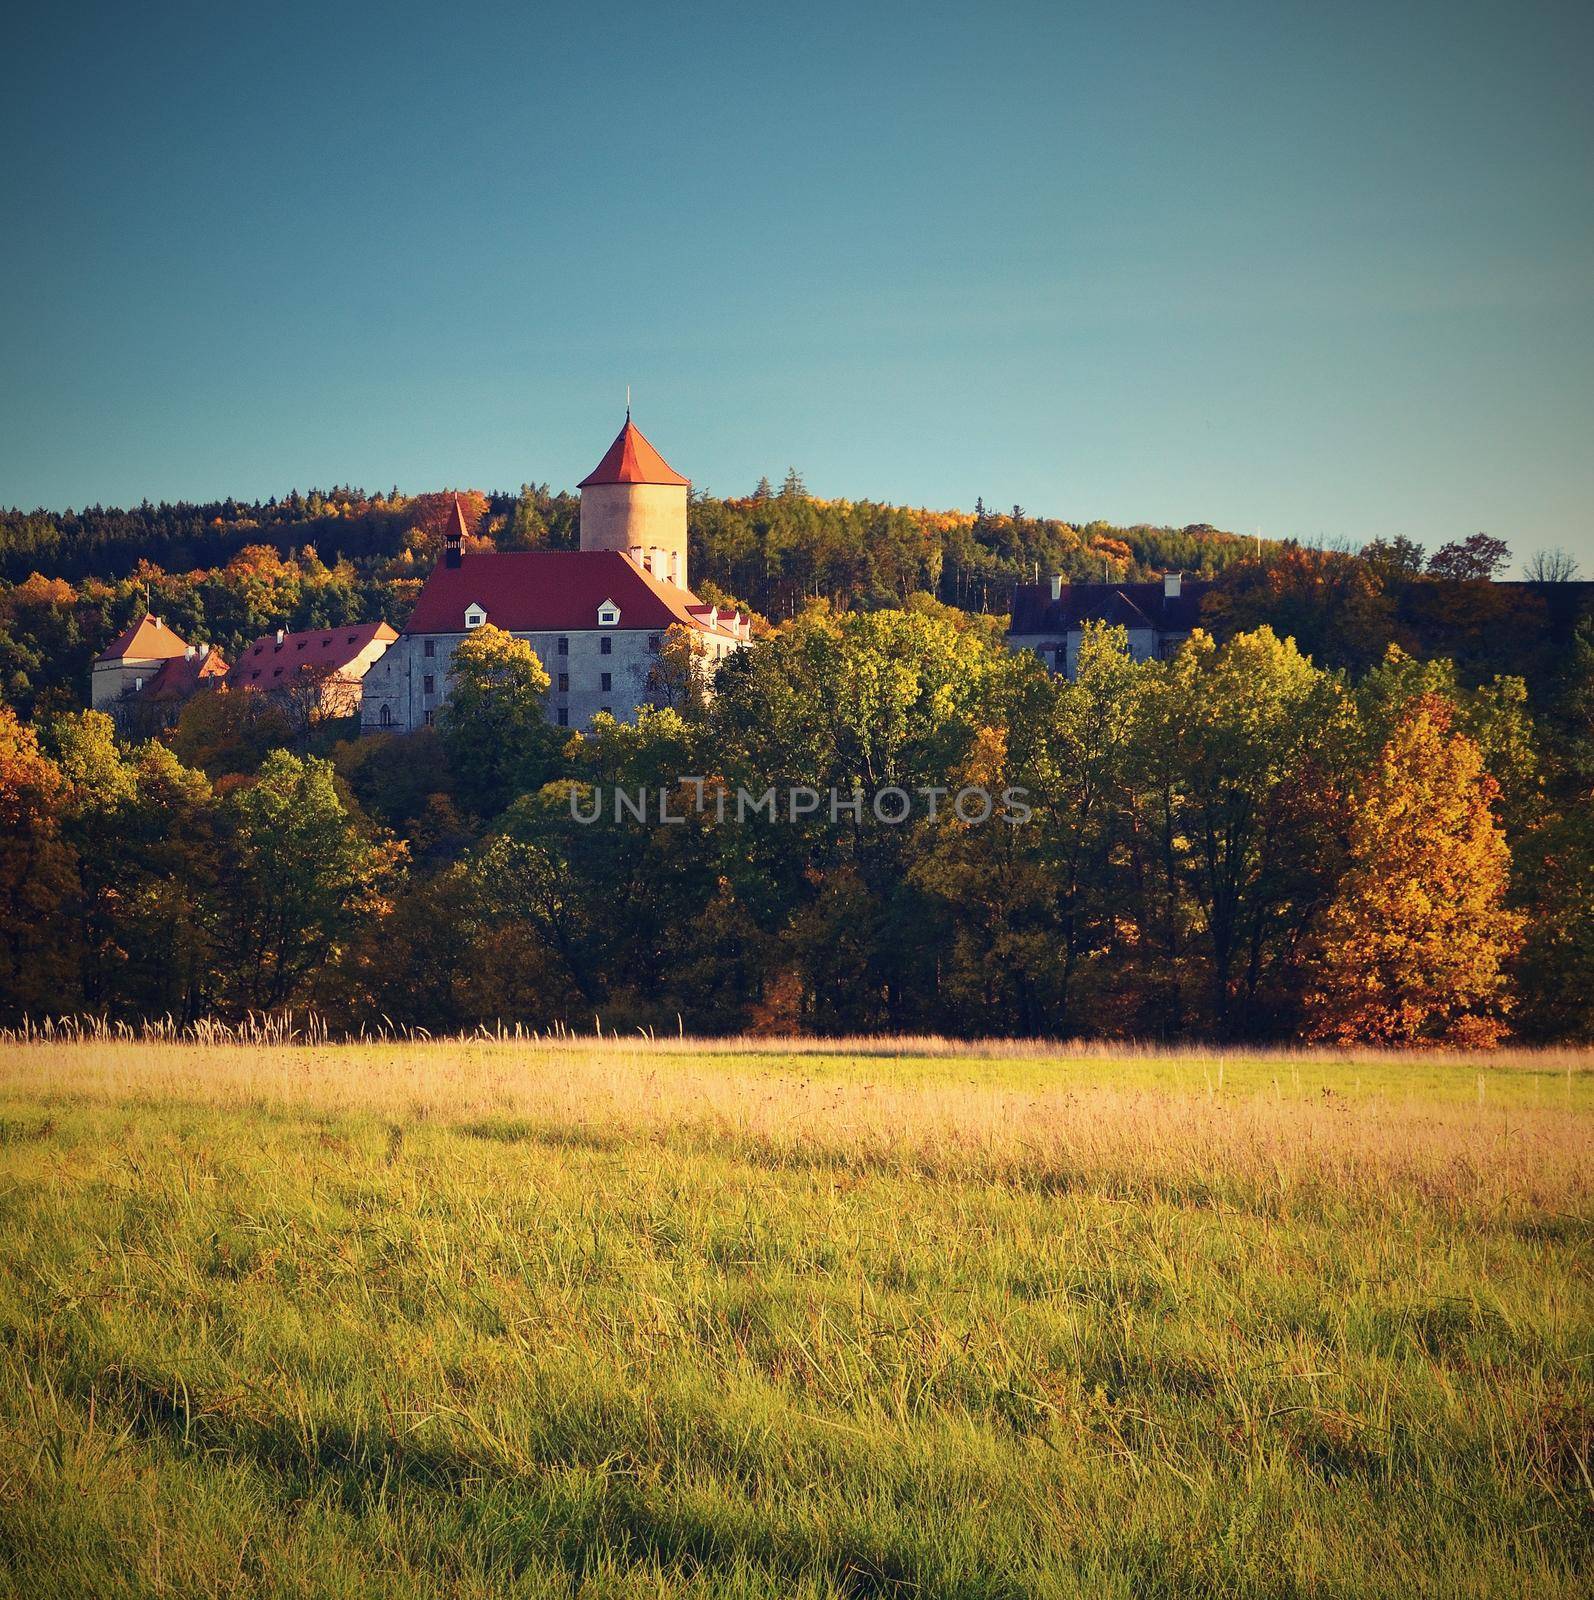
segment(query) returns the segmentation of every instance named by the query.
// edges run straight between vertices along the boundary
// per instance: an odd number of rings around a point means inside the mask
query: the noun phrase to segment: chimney
[[[1062,574],[1054,574],[1051,579],[1051,598],[1053,602],[1060,601],[1063,578]]]
[[[275,636],[275,642],[278,649],[282,646],[285,640],[285,629],[279,627],[276,631]]]
[[[661,547],[651,546],[649,554],[649,570],[656,577],[661,578],[665,576],[665,564],[663,558],[664,553]]]
[[[191,645],[186,645],[184,651],[184,661],[191,661],[195,658],[196,652],[195,646]]]
[[[198,654],[201,661],[208,659],[211,646],[207,643],[203,643],[198,648]]]
[[[673,584],[680,586],[679,554],[672,550],[669,554],[669,581]]]
[[[1178,572],[1164,574],[1164,599],[1171,599],[1178,598],[1181,593],[1181,585],[1182,575]]]
[[[640,545],[633,545],[628,548],[628,554],[634,565],[640,569],[645,570],[645,549]]]

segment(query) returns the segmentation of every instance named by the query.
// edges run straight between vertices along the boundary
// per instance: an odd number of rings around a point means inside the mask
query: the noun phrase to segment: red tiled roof
[[[213,649],[204,655],[181,656],[165,660],[150,679],[146,680],[137,697],[142,700],[171,701],[187,699],[199,689],[207,679],[220,678],[228,672],[228,664],[220,652]]]
[[[481,606],[490,624],[511,632],[571,632],[596,628],[598,608],[608,599],[620,609],[619,628],[661,630],[676,623],[708,627],[707,618],[693,614],[703,604],[692,593],[642,570],[627,555],[612,551],[531,551],[466,555],[458,567],[434,566],[406,626],[406,634],[465,633],[464,611],[473,604]],[[727,619],[717,631],[733,635]]]
[[[639,484],[688,485],[690,480],[675,472],[631,421],[628,413],[624,426],[596,468],[579,483],[578,488],[609,484]]]
[[[147,615],[127,629],[95,659],[102,662],[124,659],[139,660],[155,660],[182,657],[188,647],[185,641],[158,618]]]
[[[468,535],[469,529],[458,494],[453,496],[452,507],[445,530],[445,538],[455,538],[462,539]]]
[[[375,640],[391,643],[399,634],[384,621],[352,625],[335,629],[286,633],[279,644],[276,634],[264,635],[247,648],[228,672],[228,681],[235,686],[264,687],[283,678],[290,669],[314,668],[340,672],[349,666]]]

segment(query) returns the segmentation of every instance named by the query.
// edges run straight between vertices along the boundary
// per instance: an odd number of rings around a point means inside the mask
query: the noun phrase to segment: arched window
[[[391,726],[392,722],[392,714],[390,706],[383,704],[380,710],[379,720],[380,726],[386,728]]]

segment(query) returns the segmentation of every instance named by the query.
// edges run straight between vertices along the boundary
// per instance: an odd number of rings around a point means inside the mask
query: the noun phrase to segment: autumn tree
[[[1464,539],[1444,545],[1428,559],[1428,572],[1434,577],[1455,582],[1491,582],[1510,562],[1510,549],[1506,542],[1480,531]]]
[[[1347,833],[1348,864],[1316,939],[1316,964],[1308,1000],[1311,1036],[1343,1042],[1406,1046],[1490,1047],[1502,1037],[1509,1003],[1505,967],[1519,943],[1522,920],[1504,904],[1511,858],[1492,807],[1497,792],[1475,741],[1453,730],[1453,709],[1437,695],[1423,694],[1409,706],[1369,772],[1352,792]]]
[[[293,729],[281,705],[273,697],[250,690],[205,689],[191,697],[164,740],[184,765],[198,768],[214,779],[231,774],[253,774],[269,751],[287,745],[294,739]]]
[[[699,629],[682,624],[672,624],[665,633],[655,659],[649,670],[647,687],[654,704],[694,714],[702,709],[709,684],[707,649]]]

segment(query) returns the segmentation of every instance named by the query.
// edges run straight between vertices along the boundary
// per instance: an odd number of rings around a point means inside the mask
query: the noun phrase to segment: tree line
[[[1559,670],[1535,692],[1511,675],[1480,679],[1391,645],[1362,670],[1326,666],[1266,625],[1198,635],[1170,660],[1134,663],[1120,631],[1091,628],[1074,682],[1004,650],[994,623],[920,593],[868,612],[813,601],[723,667],[710,695],[688,634],[668,638],[650,712],[575,735],[548,725],[546,672],[526,645],[487,626],[463,644],[438,729],[285,749],[247,695],[202,695],[158,741],[123,741],[108,718],[75,710],[0,721],[0,1012],[193,1017],[308,1004],[350,1030],[379,1017],[440,1031],[491,1021],[655,1029],[1363,1040],[1410,1046],[1594,1038],[1594,623],[1574,627]],[[870,803],[742,818],[714,801],[743,791],[872,797],[888,789],[919,797],[907,821],[885,820]],[[947,800],[961,792],[1022,792],[1029,816],[970,821]],[[578,820],[615,790],[653,803]]]

